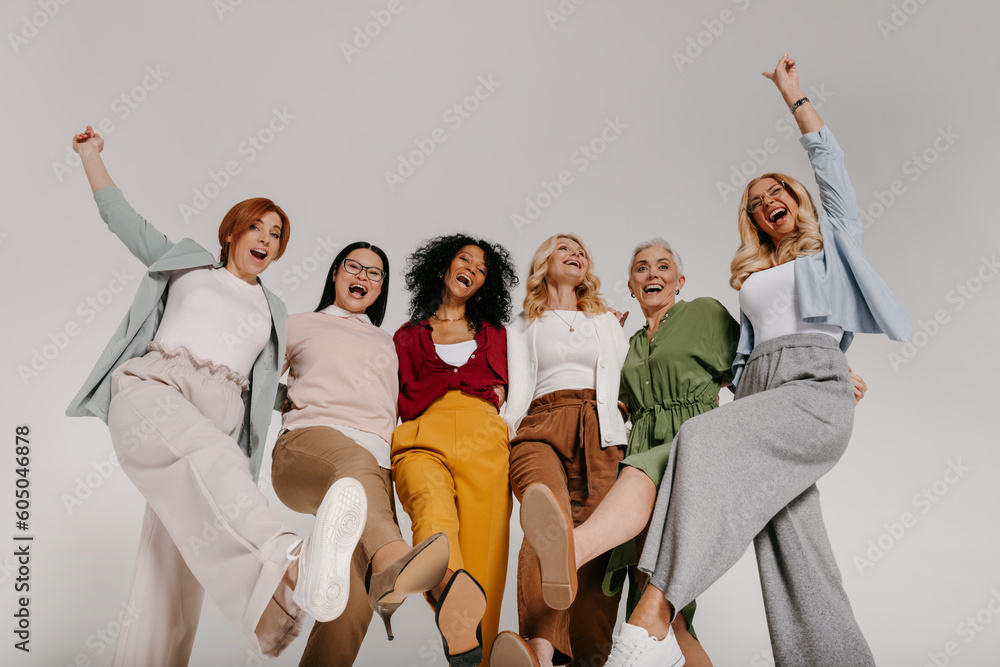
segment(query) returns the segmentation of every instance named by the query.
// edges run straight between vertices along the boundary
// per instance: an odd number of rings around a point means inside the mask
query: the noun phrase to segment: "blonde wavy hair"
[[[741,198],[738,216],[738,227],[742,243],[732,259],[730,285],[738,291],[746,279],[753,273],[779,265],[800,256],[814,255],[822,250],[823,244],[817,210],[807,189],[797,180],[781,173],[773,172],[755,178],[748,183]],[[783,183],[798,205],[796,228],[776,246],[770,236],[758,227],[747,210],[750,189],[761,180],[770,178]]]
[[[581,283],[576,286],[577,305],[583,312],[594,315],[608,312],[608,306],[600,294],[601,281],[593,272],[593,256],[585,242],[575,234],[561,233],[550,237],[543,242],[533,255],[530,265],[530,272],[526,282],[526,296],[523,303],[523,310],[529,321],[539,318],[543,315],[547,305],[548,297],[546,277],[548,259],[554,251],[560,239],[569,239],[579,244],[586,254],[588,268]]]

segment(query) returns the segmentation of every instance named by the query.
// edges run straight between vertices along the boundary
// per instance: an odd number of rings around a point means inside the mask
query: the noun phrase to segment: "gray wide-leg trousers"
[[[703,592],[735,564],[752,541],[755,546],[773,652],[777,667],[861,667],[875,664],[846,595],[823,521],[816,481],[834,466],[846,449],[853,425],[854,399],[846,359],[833,338],[824,334],[791,334],[757,344],[747,364],[734,402],[685,422],[676,437],[659,491],[639,566],[677,611]]]

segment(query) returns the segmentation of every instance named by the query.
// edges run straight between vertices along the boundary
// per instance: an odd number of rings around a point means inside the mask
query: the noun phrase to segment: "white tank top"
[[[532,400],[558,390],[569,389],[596,389],[596,372],[600,346],[594,320],[581,311],[561,311],[546,311],[537,322],[534,341],[537,364],[535,392]],[[573,332],[569,330],[572,324]]]
[[[744,282],[739,292],[740,308],[752,324],[755,344],[784,335],[799,333],[821,333],[829,335],[840,342],[844,330],[838,326],[818,323],[804,322],[801,317],[796,288],[794,267],[796,259],[772,268],[753,273]]]
[[[438,355],[446,364],[456,367],[461,367],[469,360],[472,354],[478,348],[478,342],[474,339],[452,344],[435,344],[435,349]]]
[[[261,285],[244,282],[224,268],[202,267],[173,273],[168,284],[167,300],[163,316],[153,339],[169,351],[183,346],[198,360],[225,366],[245,377],[249,376],[254,362],[268,341],[272,327],[270,310]]]

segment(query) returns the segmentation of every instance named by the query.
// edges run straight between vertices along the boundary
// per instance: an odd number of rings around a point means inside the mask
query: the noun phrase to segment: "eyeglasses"
[[[787,189],[787,185],[782,181],[779,182],[767,190],[764,194],[770,199],[774,199]],[[757,196],[750,200],[745,210],[750,214],[757,212],[763,206],[764,196]]]
[[[356,275],[360,274],[364,270],[368,278],[375,282],[381,282],[388,272],[376,267],[371,267],[363,265],[356,261],[351,259],[344,259],[343,264],[344,268],[350,273]]]

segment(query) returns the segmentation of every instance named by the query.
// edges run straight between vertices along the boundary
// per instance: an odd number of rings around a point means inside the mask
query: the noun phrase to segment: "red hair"
[[[230,242],[226,238],[240,235],[264,215],[270,212],[276,213],[281,220],[282,226],[280,234],[279,248],[273,260],[279,259],[285,250],[290,236],[290,222],[284,211],[271,200],[266,198],[251,198],[238,203],[227,212],[219,226],[218,235],[221,248],[220,260],[224,265],[228,259]]]

